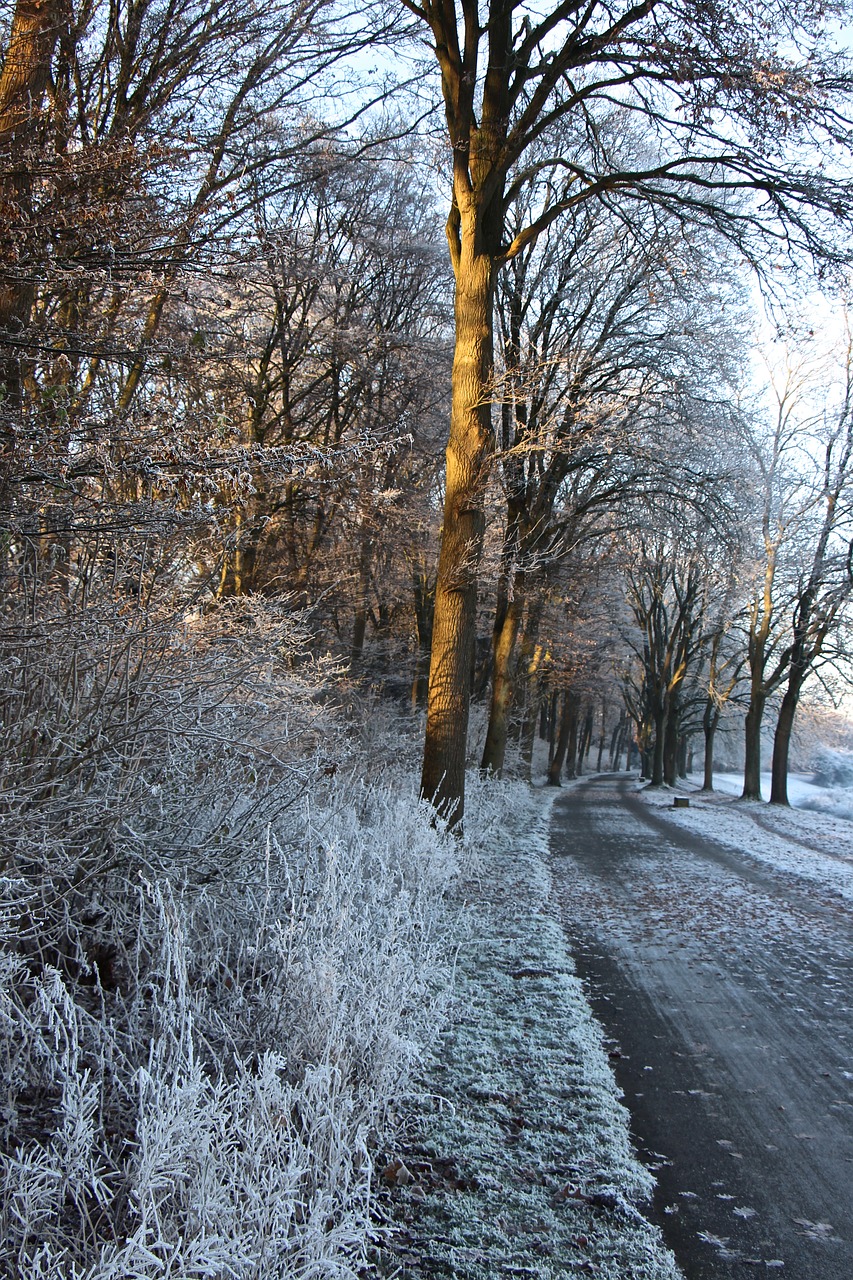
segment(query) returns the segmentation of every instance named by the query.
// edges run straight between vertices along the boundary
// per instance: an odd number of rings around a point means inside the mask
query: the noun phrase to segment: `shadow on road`
[[[638,1147],[659,1178],[654,1213],[689,1280],[776,1273],[790,1280],[849,1280],[853,1274],[853,923],[850,912],[739,858],[735,852],[680,829],[636,797],[623,777],[597,777],[559,797],[552,822],[552,869],[563,921],[596,1012],[613,1041],[612,1059],[631,1114]]]

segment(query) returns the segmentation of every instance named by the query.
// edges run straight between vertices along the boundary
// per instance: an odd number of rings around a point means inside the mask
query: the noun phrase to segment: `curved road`
[[[598,776],[558,798],[551,830],[552,868],[562,918],[597,1013],[613,1040],[612,1057],[640,1151],[659,1177],[654,1213],[689,1280],[776,1274],[786,1280],[850,1280],[853,1276],[853,908],[826,892],[753,863],[730,849],[683,831],[633,795],[626,776]]]

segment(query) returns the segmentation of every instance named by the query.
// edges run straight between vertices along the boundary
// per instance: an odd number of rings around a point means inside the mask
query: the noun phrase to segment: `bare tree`
[[[850,401],[849,351],[845,358],[845,385],[840,404],[830,415],[814,401],[815,384],[824,376],[808,353],[787,357],[783,368],[770,378],[776,417],[768,432],[754,428],[752,447],[759,501],[752,597],[745,612],[749,697],[745,726],[744,799],[760,800],[761,732],[767,700],[785,684],[785,704],[777,734],[775,801],[786,804],[787,757],[793,718],[804,680],[822,654],[827,636],[837,623],[852,586],[848,567],[849,497],[853,471]]]
[[[789,5],[770,0],[757,13],[727,2],[713,7],[653,0],[554,6],[536,17],[510,0],[460,0],[453,4],[402,0],[427,31],[438,64],[452,161],[453,194],[447,232],[455,278],[456,335],[442,543],[439,563],[422,790],[457,825],[463,817],[465,749],[479,564],[484,532],[483,497],[493,440],[489,395],[493,360],[493,300],[497,272],[569,209],[598,199],[627,212],[643,201],[672,209],[686,222],[703,218],[745,241],[755,233],[828,254],[838,253],[822,234],[828,221],[849,218],[847,188],[813,163],[798,168],[788,143],[801,135],[817,146],[849,141],[844,102],[850,80],[846,68],[820,41],[823,6],[814,0],[792,16]],[[623,169],[599,123],[601,105],[617,99],[653,123],[657,142],[641,165]],[[561,149],[526,165],[525,154],[557,121],[571,119],[592,143],[585,164],[565,157]],[[507,239],[506,212],[516,193],[545,172],[553,176],[549,194],[523,228]]]
[[[789,610],[789,638],[786,646],[787,676],[776,725],[772,761],[771,803],[787,805],[787,778],[791,733],[803,685],[824,656],[827,639],[837,630],[853,590],[853,348],[848,328],[844,365],[844,383],[840,404],[826,412],[818,443],[821,452],[814,505],[808,524],[808,541],[798,565],[796,582]]]
[[[643,737],[650,740],[651,767],[650,780],[653,786],[674,784],[683,688],[691,668],[697,661],[701,644],[701,615],[699,607],[702,577],[702,568],[695,543],[685,554],[678,552],[670,540],[653,534],[650,539],[641,536],[628,573],[628,600],[637,630],[636,651],[640,671],[634,715],[646,727]],[[677,536],[681,541],[684,532],[681,528]]]
[[[508,709],[512,702],[515,647],[528,599],[552,561],[569,552],[576,542],[620,521],[618,507],[626,494],[668,482],[674,486],[685,448],[684,423],[689,411],[673,412],[691,384],[724,388],[739,376],[731,355],[731,334],[739,329],[738,287],[727,268],[725,246],[698,237],[688,244],[671,218],[637,219],[630,228],[597,206],[570,212],[509,264],[497,283],[496,312],[499,338],[495,394],[501,401],[496,470],[506,494],[506,517],[494,623],[492,705],[481,767],[500,772],[506,742]]]
[[[722,590],[714,583],[711,600],[704,605],[704,622],[707,640],[702,686],[703,705],[701,722],[704,747],[703,776],[702,791],[713,792],[714,758],[716,736],[725,709],[734,695],[740,681],[747,657],[738,646],[732,634],[735,590],[734,573],[730,570]]]
[[[53,55],[66,12],[65,0],[17,0],[0,75],[0,194],[3,198],[5,230],[1,241],[3,274],[0,278],[0,332],[19,340],[29,321],[35,285],[23,262],[21,239],[13,230],[31,219],[34,178],[32,162],[42,124],[42,114]],[[21,388],[21,350],[7,347],[3,354],[0,370],[8,411],[17,409]],[[3,453],[9,456],[14,445],[7,420],[3,433]]]

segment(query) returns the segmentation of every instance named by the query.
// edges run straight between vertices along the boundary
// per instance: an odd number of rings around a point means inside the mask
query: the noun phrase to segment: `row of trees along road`
[[[780,384],[778,425],[765,430],[745,394],[749,325],[746,273],[809,263],[843,274],[850,245],[850,70],[831,42],[844,6],[672,2],[562,4],[538,15],[501,2],[268,5],[259,11],[232,4],[20,0],[0,13],[4,52],[0,84],[0,246],[2,603],[11,634],[87,608],[195,608],[249,593],[285,599],[353,671],[391,684],[395,670],[427,710],[422,790],[454,826],[462,823],[470,693],[489,697],[481,766],[500,773],[510,746],[528,766],[542,709],[554,738],[550,776],[592,749],[616,755],[630,716],[651,779],[672,781],[691,733],[705,735],[707,769],[725,705],[747,696],[747,794],[755,795],[764,704],[781,697],[773,799],[783,800],[791,722],[806,678],[836,658],[851,576],[848,550],[849,392],[820,412]]]
[[[484,535],[484,492],[494,440],[491,417],[494,294],[499,271],[570,210],[594,203],[615,210],[628,223],[643,206],[670,213],[684,225],[711,225],[753,257],[778,241],[835,259],[850,223],[849,185],[816,160],[823,148],[849,147],[849,72],[821,38],[826,6],[755,5],[674,3],[658,0],[619,4],[557,5],[534,17],[506,0],[456,0],[449,4],[402,0],[420,22],[438,65],[452,161],[452,197],[447,229],[455,281],[455,341],[442,539],[438,573],[422,789],[457,824],[463,817],[465,753],[479,567]],[[647,153],[629,166],[598,124],[614,102],[646,125]],[[547,176],[541,199],[521,226],[512,226],[506,217],[517,196]],[[574,127],[588,143],[581,156],[569,154],[553,135],[558,126]]]
[[[823,677],[848,661],[844,610],[853,589],[851,498],[853,491],[849,335],[838,350],[835,370],[801,357],[795,365],[783,361],[770,383],[775,393],[776,415],[768,422],[769,408],[743,420],[739,428],[740,457],[729,455],[730,484],[705,493],[695,492],[692,519],[667,504],[654,516],[650,532],[635,536],[625,576],[630,617],[622,635],[633,656],[623,675],[626,699],[647,755],[646,772],[653,782],[675,782],[677,745],[701,726],[705,742],[705,787],[712,788],[714,736],[726,703],[735,702],[745,711],[744,798],[760,800],[761,732],[768,700],[776,694],[771,801],[786,804],[788,764],[794,717],[806,679]],[[713,506],[727,492],[727,509]]]

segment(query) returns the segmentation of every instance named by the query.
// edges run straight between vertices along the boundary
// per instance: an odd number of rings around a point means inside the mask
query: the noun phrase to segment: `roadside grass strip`
[[[502,812],[494,812],[494,781],[490,795],[475,784],[469,807],[467,876],[459,887],[462,926],[454,1014],[424,1072],[419,1112],[408,1149],[389,1161],[382,1177],[393,1248],[383,1252],[382,1275],[479,1280],[497,1276],[523,1276],[542,1280],[589,1275],[616,1280],[675,1280],[681,1274],[657,1231],[640,1212],[653,1187],[653,1178],[631,1151],[627,1115],[603,1047],[601,1029],[593,1018],[573,966],[566,937],[551,911],[551,880],[546,863],[552,794],[532,791],[520,784],[501,784]]]

